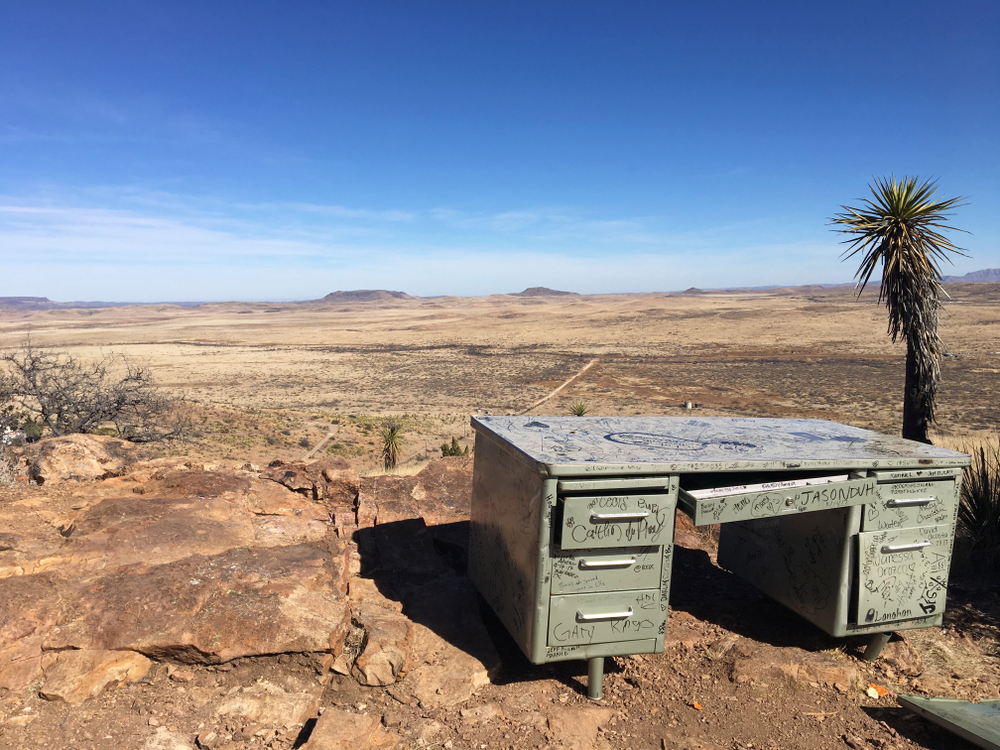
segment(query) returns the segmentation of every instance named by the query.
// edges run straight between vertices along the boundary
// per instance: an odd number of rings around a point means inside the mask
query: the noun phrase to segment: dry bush
[[[111,353],[92,363],[84,363],[69,354],[39,348],[27,342],[15,351],[5,353],[0,359],[8,371],[0,374],[0,410],[6,409],[24,419],[36,417],[56,436],[74,433],[93,433],[108,429],[105,425],[112,424],[119,437],[135,442],[148,442],[179,436],[183,431],[184,423],[177,415],[175,400],[163,394],[156,385],[149,368],[130,359],[126,355]]]

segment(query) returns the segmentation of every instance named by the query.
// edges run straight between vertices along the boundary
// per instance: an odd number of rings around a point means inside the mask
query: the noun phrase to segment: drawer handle
[[[583,622],[603,620],[616,620],[627,619],[633,615],[633,610],[631,607],[625,612],[619,612],[592,614],[585,614],[580,611],[577,612],[577,621]]]
[[[633,557],[628,559],[603,560],[593,561],[582,558],[579,562],[579,567],[582,569],[620,568],[627,568],[637,563],[637,559]]]
[[[887,503],[887,507],[914,507],[927,505],[934,501],[937,498],[931,497],[926,498],[896,498],[890,499]]]
[[[931,546],[931,542],[927,541],[900,545],[885,545],[881,547],[881,554],[888,554],[912,551],[921,549],[926,547]]]
[[[590,516],[591,522],[611,522],[640,521],[650,516],[650,511],[637,511],[639,512],[615,513],[595,513]]]

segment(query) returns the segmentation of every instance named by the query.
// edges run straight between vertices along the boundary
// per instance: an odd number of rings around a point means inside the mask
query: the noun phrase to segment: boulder
[[[62,701],[71,704],[76,704],[96,696],[111,682],[136,681],[144,678],[152,665],[151,661],[140,654],[129,651],[73,650],[60,653],[54,665],[47,670],[45,682],[40,691],[40,696],[45,699]]]
[[[39,484],[54,484],[71,481],[86,481],[121,474],[127,464],[137,461],[141,456],[140,450],[130,442],[100,435],[75,434],[42,439],[35,447],[31,460],[30,475]]]
[[[327,708],[317,721],[307,741],[303,746],[303,750],[358,750],[362,748],[377,750],[392,750],[399,745],[398,735],[384,731],[379,717],[352,713],[341,709]]]
[[[315,517],[325,514],[324,506],[314,502],[301,493],[293,491],[281,483],[268,479],[255,478],[250,478],[246,499],[247,505],[251,512],[260,515],[289,516],[300,516],[304,515]]]
[[[185,663],[218,663],[244,656],[339,649],[351,625],[346,598],[347,551],[344,545],[327,550],[309,544],[267,549],[234,549],[215,556],[193,555],[167,564],[119,571],[82,582],[64,607],[60,626],[47,633],[46,648],[80,648],[136,651],[157,658],[168,658]]]
[[[384,596],[371,579],[355,578],[350,583],[350,597],[353,623],[364,630],[363,648],[356,656],[351,673],[360,684],[371,686],[389,686],[404,676],[411,660],[414,632],[413,624],[402,612],[402,604]]]
[[[500,658],[480,616],[478,594],[470,579],[463,577],[439,578],[409,593],[404,602],[404,612],[414,623],[412,666],[402,685],[427,708],[457,705],[469,699],[476,690],[489,682],[501,670]]]
[[[358,496],[357,515],[359,527],[363,528],[422,517],[428,526],[469,520],[472,489],[472,459],[467,457],[453,457],[434,461],[414,476],[388,475],[362,478]]]

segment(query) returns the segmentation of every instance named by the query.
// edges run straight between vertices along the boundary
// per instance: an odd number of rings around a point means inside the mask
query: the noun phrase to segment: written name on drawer
[[[780,481],[743,485],[701,489],[688,491],[689,495],[697,499],[711,498],[735,494],[743,494],[755,492],[776,490],[848,481],[848,474],[841,475],[791,480]]]

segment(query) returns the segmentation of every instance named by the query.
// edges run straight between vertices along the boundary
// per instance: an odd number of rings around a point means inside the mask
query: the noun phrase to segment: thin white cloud
[[[341,288],[396,288],[418,295],[487,294],[540,285],[585,292],[666,291],[691,287],[747,286],[849,280],[851,270],[840,264],[834,237],[828,243],[805,239],[780,245],[754,241],[746,224],[695,232],[666,232],[657,217],[601,218],[571,206],[475,213],[449,208],[422,210],[388,209],[280,202],[245,204],[130,188],[97,188],[73,200],[53,194],[32,200],[0,196],[0,296],[38,295],[58,299],[199,300],[224,299],[312,299]]]

